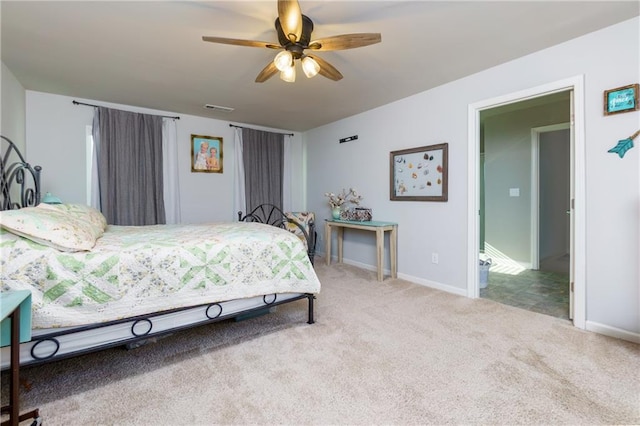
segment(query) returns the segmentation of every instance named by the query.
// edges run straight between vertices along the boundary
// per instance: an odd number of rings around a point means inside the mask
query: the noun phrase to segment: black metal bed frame
[[[308,324],[314,324],[314,306],[315,294],[305,293],[288,299],[279,301],[276,294],[263,295],[263,305],[250,309],[224,314],[223,302],[219,302],[157,312],[100,323],[60,330],[45,334],[39,335],[31,340],[30,355],[34,359],[24,363],[21,362],[21,366],[29,366],[43,364],[52,360],[59,360],[95,352],[115,347],[126,346],[171,334],[176,332],[203,325],[218,322],[243,316],[247,317],[251,314],[263,313],[276,306],[304,299],[308,299]],[[68,353],[57,355],[61,345],[58,338],[66,335],[101,329],[119,324],[130,324],[130,331],[131,337]],[[153,332],[154,319],[161,316],[207,306],[205,316],[202,320],[157,332]],[[44,356],[36,354],[37,347],[48,343],[53,343],[53,350]],[[142,331],[135,331],[140,324],[146,324],[146,329]],[[210,315],[210,309],[216,309],[215,315]]]
[[[282,210],[277,206],[267,203],[256,206],[250,213],[244,215],[240,210],[238,213],[238,220],[248,222],[257,222],[270,225],[284,229],[286,228],[285,224],[288,223],[294,224],[303,234],[307,242],[308,256],[313,266],[317,236],[314,220],[309,222],[309,232],[298,222],[286,216]]]
[[[35,365],[98,351],[112,347],[128,345],[193,327],[239,317],[249,317],[253,314],[265,312],[275,306],[304,299],[308,300],[308,324],[314,324],[314,306],[315,294],[303,293],[287,299],[278,300],[278,294],[266,294],[262,296],[262,306],[225,313],[223,308],[224,302],[205,304],[157,312],[138,316],[55,331],[33,337],[31,341],[22,345],[31,344],[30,352],[33,359],[26,362],[20,362],[21,365]],[[7,147],[2,144],[0,154],[0,210],[10,210],[36,206],[40,203],[41,193],[40,187],[41,167],[28,164],[15,144],[8,138],[0,135],[0,139],[8,143]],[[125,323],[131,323],[130,331],[131,337],[103,344],[86,349],[82,349],[56,356],[60,348],[61,344],[58,338],[65,335],[99,329]],[[152,332],[154,319],[166,315],[206,307],[205,318],[157,332]],[[36,347],[50,341],[54,348],[47,356],[40,356],[35,354]],[[259,220],[255,211],[244,217],[250,221],[258,221],[280,227],[284,227],[283,223]],[[298,224],[310,243],[309,250],[315,247],[315,234],[313,238]],[[142,332],[136,331],[136,325],[147,323],[148,330]],[[13,201],[16,195],[14,183],[18,188],[18,201]],[[15,154],[19,160],[11,162],[11,157]],[[212,308],[218,311],[214,315],[209,315]],[[310,258],[313,264],[313,258],[311,253]]]
[[[0,158],[0,171],[1,175],[0,190],[0,210],[9,210],[38,205],[41,197],[40,186],[40,179],[41,167],[37,166],[33,167],[27,163],[15,144],[11,140],[4,136],[0,135],[1,140],[5,141],[9,145],[5,148],[2,146]],[[17,195],[18,201],[12,201],[12,197]],[[12,155],[18,156],[18,160],[12,160]]]

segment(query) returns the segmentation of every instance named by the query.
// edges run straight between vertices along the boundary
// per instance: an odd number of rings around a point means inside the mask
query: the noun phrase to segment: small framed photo
[[[210,136],[196,135],[191,134],[191,172],[223,173],[223,138]]]
[[[604,114],[609,115],[626,112],[637,111],[639,110],[638,99],[639,85],[638,83],[604,91]]]
[[[448,201],[448,143],[439,144],[390,152],[390,199],[394,201]]]

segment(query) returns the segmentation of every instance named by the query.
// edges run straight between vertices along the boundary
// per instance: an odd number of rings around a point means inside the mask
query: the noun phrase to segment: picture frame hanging
[[[217,137],[191,134],[191,172],[216,173],[223,173],[223,137]]]
[[[604,116],[615,114],[640,110],[638,102],[639,83],[628,85],[609,90],[604,91]]]
[[[448,198],[448,143],[438,144],[390,152],[390,201],[429,201],[446,202]]]

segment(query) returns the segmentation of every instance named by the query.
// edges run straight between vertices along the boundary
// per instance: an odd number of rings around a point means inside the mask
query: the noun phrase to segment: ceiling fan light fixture
[[[283,81],[292,83],[295,82],[296,75],[296,71],[294,66],[293,65],[281,71],[280,76],[280,77]]]
[[[314,40],[312,36],[314,25],[313,21],[301,11],[298,0],[277,0],[278,15],[274,23],[279,44],[255,40],[246,40],[231,38],[203,36],[201,40],[208,42],[241,46],[265,48],[278,50],[277,55],[260,71],[255,79],[255,83],[262,83],[279,73],[283,80],[289,82],[295,81],[295,61],[300,60],[303,71],[307,77],[311,78],[318,74],[333,81],[338,81],[343,78],[342,74],[332,65],[320,56],[312,55],[305,55],[305,50],[309,49],[314,51],[333,51],[350,49],[367,46],[381,42],[381,33],[356,33],[336,35]]]
[[[319,70],[320,72],[320,67],[318,63],[312,58],[308,56],[305,56],[302,60],[302,68],[307,78],[311,78],[318,74]]]
[[[285,50],[277,54],[274,59],[274,64],[279,71],[283,72],[287,69],[292,67],[293,63],[293,57],[291,52]]]

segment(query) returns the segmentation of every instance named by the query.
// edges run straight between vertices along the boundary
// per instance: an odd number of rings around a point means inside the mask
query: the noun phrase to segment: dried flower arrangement
[[[326,192],[324,195],[329,198],[329,204],[332,209],[341,207],[343,204],[348,203],[359,205],[362,199],[362,195],[358,195],[357,191],[353,188],[349,188],[349,192],[344,189],[338,194]]]

